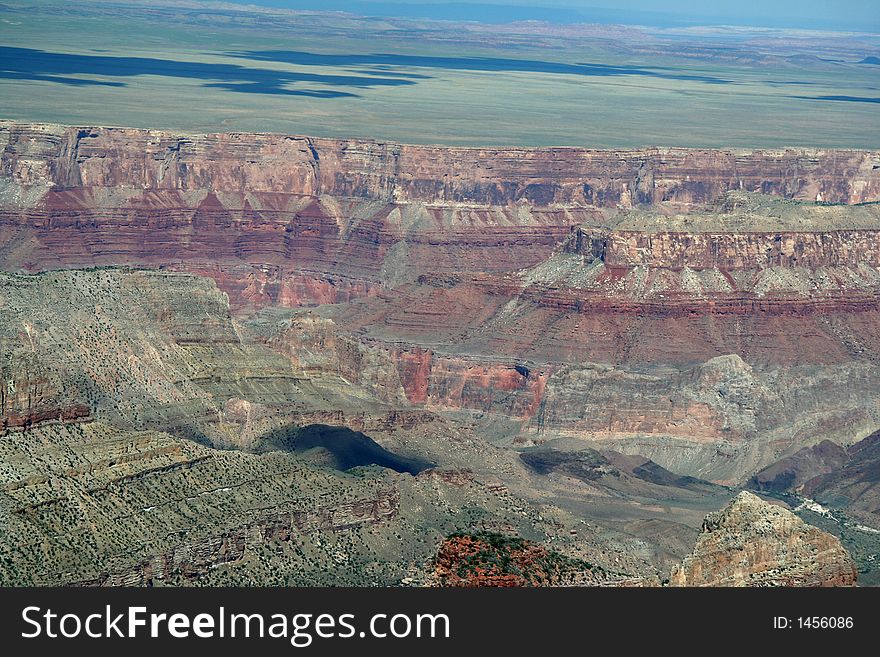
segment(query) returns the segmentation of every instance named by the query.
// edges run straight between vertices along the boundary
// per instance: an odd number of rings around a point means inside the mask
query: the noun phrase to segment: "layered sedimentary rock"
[[[420,572],[448,533],[481,525],[547,539],[605,565],[612,556],[633,573],[651,567],[625,555],[623,548],[589,531],[574,547],[570,532],[584,522],[556,510],[545,519],[546,501],[529,489],[528,475],[514,454],[496,447],[424,410],[391,405],[372,395],[370,389],[324,371],[306,370],[255,338],[232,318],[227,300],[210,279],[179,273],[107,269],[0,276],[3,322],[0,326],[0,356],[7,387],[0,444],[0,582],[7,584],[397,584],[412,570]],[[371,436],[356,435],[354,445],[332,444],[345,430],[326,431],[301,449],[273,439],[317,424],[348,425]],[[88,414],[74,418],[43,412],[81,402]],[[29,404],[32,412],[25,423],[14,421]]]
[[[516,442],[541,441],[562,435],[609,443],[612,448],[649,457],[675,472],[736,484],[781,456],[828,439],[849,442],[877,428],[880,277],[877,258],[879,206],[825,206],[733,193],[706,207],[680,213],[629,211],[608,228],[576,227],[559,250],[539,265],[514,272],[468,272],[427,274],[363,301],[290,319],[269,341],[296,360],[310,359],[326,345],[323,366],[382,390],[398,401],[438,410],[465,409],[495,414],[522,422]]]
[[[689,268],[695,270],[718,269],[723,271],[763,269],[777,267],[801,267],[810,268],[852,266],[863,264],[876,265],[880,257],[877,230],[857,231],[851,229],[825,232],[787,232],[705,233],[615,231],[612,235],[590,238],[590,254],[604,262],[607,267],[659,267],[673,269]],[[597,248],[597,239],[602,241],[601,248]]]
[[[603,224],[602,209],[663,202],[684,206],[707,202],[728,190],[748,190],[802,199],[855,203],[879,199],[878,153],[851,151],[768,151],[736,152],[675,149],[608,151],[568,148],[546,149],[455,149],[258,134],[177,135],[156,131],[101,128],[72,128],[4,122],[0,124],[1,265],[7,269],[126,264],[174,266],[212,276],[241,309],[276,304],[291,306],[341,302],[372,294],[384,286],[428,272],[503,271],[536,264],[548,256],[575,224]]]
[[[874,401],[880,394],[880,374],[870,352],[855,360],[840,349],[815,352],[783,332],[799,330],[790,316],[779,320],[749,339],[761,349],[742,349],[743,356],[722,353],[723,342],[701,346],[693,337],[700,326],[690,317],[688,332],[677,337],[651,328],[647,318],[641,317],[619,343],[608,319],[592,318],[597,344],[589,344],[590,333],[584,331],[588,316],[562,317],[530,332],[520,316],[510,323],[510,331],[520,330],[515,349],[499,340],[498,324],[473,331],[480,340],[482,330],[494,338],[490,346],[454,334],[456,340],[427,347],[401,347],[400,342],[354,337],[345,329],[346,315],[335,321],[311,312],[293,314],[267,342],[299,364],[338,375],[345,380],[377,391],[386,401],[438,412],[464,410],[514,421],[509,438],[516,445],[539,443],[559,437],[575,437],[607,448],[648,457],[672,471],[735,485],[783,455],[830,438],[849,442],[872,430],[880,420]],[[565,323],[575,324],[582,317],[581,332],[571,330],[565,343],[554,329]],[[425,335],[397,328],[396,340],[424,341]],[[632,345],[630,359],[621,358],[621,349],[641,335],[652,342]],[[371,331],[383,331],[384,320],[371,320]],[[836,318],[839,334],[845,335],[841,318]],[[719,326],[706,322],[707,329],[719,331]],[[830,345],[837,337],[824,335]],[[866,320],[864,336],[872,327]],[[741,321],[740,331],[751,325]],[[439,326],[433,336],[443,336]]]
[[[45,421],[77,421],[89,417],[90,407],[71,398],[64,398],[61,393],[58,373],[47,367],[35,353],[23,345],[17,349],[0,355],[5,360],[0,362],[0,431],[18,428],[25,429]],[[25,323],[25,333],[30,338],[28,331],[33,329]]]
[[[317,139],[298,136],[236,133],[180,136],[165,132],[117,128],[70,127],[2,122],[0,136],[4,144],[3,171],[15,181],[25,185],[50,183],[61,188],[109,187],[190,191],[204,189],[242,193],[246,191],[410,201],[472,203],[482,205],[502,205],[522,200],[534,205],[609,205],[669,201],[696,202],[712,200],[729,189],[739,189],[826,202],[853,203],[879,200],[880,176],[877,172],[878,153],[840,150],[719,151],[692,149],[596,150],[575,148],[491,149],[415,146],[369,141]]]
[[[741,492],[725,509],[707,516],[693,553],[671,573],[670,586],[853,586],[856,581],[856,571],[852,559],[837,538],[806,523],[789,511],[767,503],[751,493]]]
[[[284,439],[310,424],[347,427],[403,461],[437,465],[384,489],[400,496],[400,514],[376,519],[376,527],[403,522],[414,531],[452,500],[454,512],[444,531],[487,529],[564,541],[565,553],[608,565],[613,554],[630,574],[651,575],[679,560],[721,489],[687,477],[738,486],[772,463],[830,439],[845,449],[880,424],[880,153],[856,151],[768,151],[529,149],[452,149],[252,134],[178,135],[157,131],[2,124],[0,128],[0,269],[0,389],[1,430],[61,432],[101,422],[121,432],[161,432],[176,440],[247,451],[290,450]],[[303,509],[282,507],[219,527],[216,523],[126,560],[101,562],[100,572],[70,571],[62,581],[143,583],[154,577],[214,581],[217,562],[254,573],[253,555],[307,531],[291,519]],[[339,469],[352,463],[320,444],[295,455],[309,469]],[[516,451],[537,446],[560,452],[562,467],[530,469]],[[683,500],[670,518],[653,515],[654,504],[622,505],[618,498]],[[343,509],[378,496],[356,494],[315,509]],[[827,489],[859,494],[849,482],[871,467],[854,461],[853,476]],[[582,460],[590,449],[605,455],[598,480]],[[601,541],[579,528],[597,519],[614,540]],[[412,566],[420,574],[436,543],[412,552]],[[506,515],[529,520],[506,527]],[[539,520],[533,503],[551,509]]]

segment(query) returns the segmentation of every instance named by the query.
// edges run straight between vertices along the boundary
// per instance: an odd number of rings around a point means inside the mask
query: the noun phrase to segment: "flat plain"
[[[116,125],[198,132],[256,131],[455,145],[542,146],[582,145],[617,148],[642,146],[880,148],[880,66],[871,63],[880,52],[880,36],[750,29],[669,29],[590,25],[556,26],[533,23],[494,25],[389,19],[358,19],[345,15],[249,9],[206,3],[12,2],[0,4],[0,117],[81,125]]]

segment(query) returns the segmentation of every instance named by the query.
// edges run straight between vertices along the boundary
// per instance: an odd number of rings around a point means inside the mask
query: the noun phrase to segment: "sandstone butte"
[[[741,492],[727,507],[706,517],[693,553],[671,572],[670,586],[794,586],[809,587],[854,586],[857,576],[853,560],[836,537],[806,523],[788,510],[768,503],[748,492]]]

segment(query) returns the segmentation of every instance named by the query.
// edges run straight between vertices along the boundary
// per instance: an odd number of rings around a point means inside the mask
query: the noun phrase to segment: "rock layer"
[[[538,206],[561,204],[606,206],[673,201],[689,203],[710,201],[729,189],[738,189],[825,202],[854,203],[880,200],[880,174],[877,169],[879,153],[847,150],[778,150],[732,151],[688,149],[603,150],[574,148],[492,149],[417,146],[369,141],[318,139],[299,136],[235,133],[180,136],[166,132],[118,128],[70,127],[1,122],[0,141],[4,146],[2,171],[21,185],[49,183],[60,188],[111,187],[189,191],[204,189],[242,193],[247,191],[315,196],[322,195],[404,201],[447,202],[497,206],[522,201]]]
[[[177,135],[159,131],[26,125],[0,123],[0,268],[17,274],[0,276],[0,342],[5,388],[0,403],[4,425],[17,430],[93,418],[127,430],[158,430],[213,446],[254,450],[268,433],[309,422],[377,432],[377,444],[457,470],[473,467],[455,442],[463,436],[493,479],[484,488],[497,496],[563,475],[531,473],[507,449],[570,441],[637,463],[653,462],[673,473],[738,486],[770,463],[830,438],[844,445],[880,425],[880,153],[856,151],[769,151],[529,149],[448,149],[276,135]],[[109,578],[189,545],[223,546],[223,535],[206,531],[189,542],[159,546],[143,559],[104,571]],[[78,270],[116,265],[154,271]],[[593,495],[601,492],[588,481],[574,478]],[[678,527],[668,545],[685,545]],[[646,495],[658,492],[636,481]]]
[[[683,208],[710,201],[730,190],[753,191],[812,201],[859,203],[880,200],[880,153],[852,151],[730,151],[658,149],[612,151],[569,148],[537,149],[460,149],[263,134],[178,135],[149,130],[21,124],[0,121],[0,266],[10,271],[120,264],[175,267],[212,276],[240,310],[269,305],[297,306],[350,301],[428,272],[509,271],[541,263],[578,224],[602,225],[605,210],[663,203]]]

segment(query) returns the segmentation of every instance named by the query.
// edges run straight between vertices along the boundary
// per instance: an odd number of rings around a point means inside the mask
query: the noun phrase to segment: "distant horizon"
[[[832,4],[813,0],[779,0],[773,1],[747,0],[704,3],[693,0],[625,0],[615,3],[611,0],[599,0],[595,4],[586,0],[459,0],[452,2],[440,2],[433,0],[410,2],[395,0],[226,0],[235,4],[252,5],[298,10],[337,11],[366,16],[481,22],[495,24],[534,20],[558,24],[590,23],[636,25],[664,28],[688,27],[733,26],[780,29],[802,29],[867,33],[880,33],[880,4],[874,0],[841,0]],[[617,5],[613,7],[601,6],[606,3]]]
[[[327,13],[310,17],[300,13],[190,0],[81,0],[58,11],[60,0],[0,0],[3,4],[0,52],[0,93],[6,118],[73,125],[110,125],[198,132],[268,132],[330,138],[372,139],[394,143],[484,147],[590,146],[599,148],[674,147],[713,148],[880,148],[879,36],[782,32],[729,28],[660,28],[514,26],[364,18]]]

